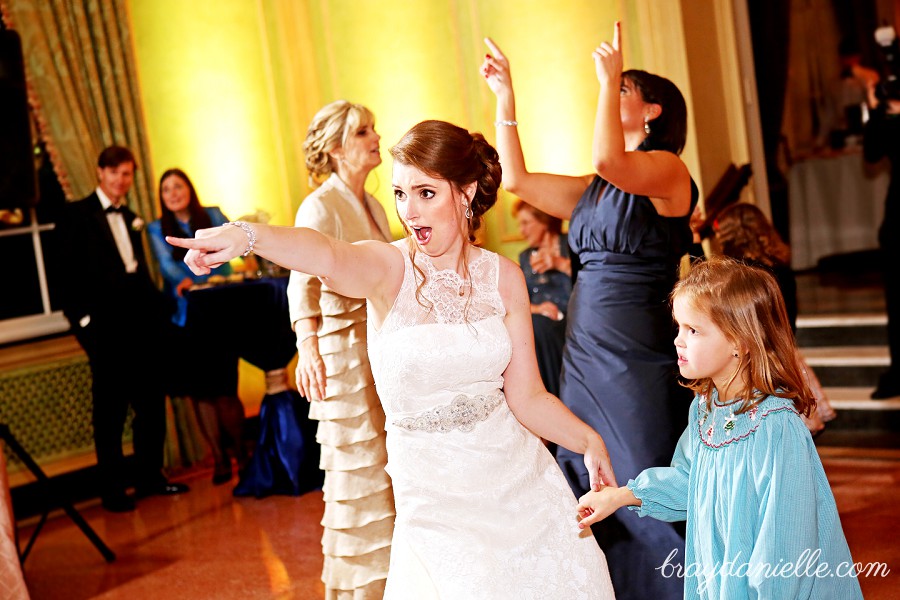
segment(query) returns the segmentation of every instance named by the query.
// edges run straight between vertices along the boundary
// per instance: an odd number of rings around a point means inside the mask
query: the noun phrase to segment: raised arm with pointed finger
[[[684,163],[676,154],[682,150],[666,143],[655,144],[654,129],[658,126],[661,130],[671,117],[680,119],[680,114],[666,114],[684,112],[683,103],[669,102],[669,98],[653,97],[649,88],[641,85],[642,78],[654,78],[665,81],[654,75],[640,71],[628,71],[623,74],[623,60],[621,48],[621,24],[616,22],[612,43],[604,42],[594,50],[593,56],[597,78],[600,84],[593,140],[593,163],[598,175],[616,187],[630,193],[650,197],[661,216],[681,216],[686,213],[691,201],[690,175]]]
[[[527,169],[518,133],[515,108],[515,100],[508,59],[490,37],[484,40],[490,50],[481,65],[480,72],[497,99],[496,110],[496,143],[503,170],[503,187],[544,212],[564,220],[569,219],[579,199],[590,182],[591,176],[576,177],[545,173],[532,173]]]
[[[678,266],[692,239],[688,219],[698,193],[679,155],[686,141],[687,108],[679,89],[669,79],[639,70],[623,70],[620,26],[616,24],[611,42],[601,43],[592,54],[599,87],[592,155],[595,172],[588,179],[528,173],[515,127],[504,123],[517,120],[508,60],[491,41],[491,53],[482,66],[482,73],[497,97],[497,137],[507,188],[549,213],[569,219],[568,244],[579,265],[568,306],[565,348],[560,371],[560,401],[603,437],[616,475],[620,477],[665,464],[679,436],[677,408],[688,399],[681,398],[676,376],[678,357],[672,346],[671,317],[667,310],[667,296],[678,277]],[[619,600],[674,600],[684,597],[679,581],[660,576],[658,567],[674,549],[681,556],[684,539],[669,523],[640,521],[632,511],[616,511],[593,530],[601,546],[609,550],[610,569]],[[560,445],[555,457],[576,496],[584,495],[595,480],[584,456]]]

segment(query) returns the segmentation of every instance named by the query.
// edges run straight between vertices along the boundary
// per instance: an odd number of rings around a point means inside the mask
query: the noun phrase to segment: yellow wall
[[[608,38],[623,2],[568,0],[551,4],[541,0],[456,1],[362,0],[260,0],[254,3],[247,0],[130,0],[138,67],[156,175],[171,166],[180,166],[190,174],[204,203],[221,205],[232,219],[259,208],[271,213],[274,223],[289,223],[299,202],[309,190],[298,147],[314,110],[337,97],[367,104],[376,114],[385,161],[369,180],[369,190],[384,203],[396,235],[401,234],[391,199],[389,147],[413,124],[428,117],[448,120],[493,138],[493,97],[477,72],[486,49],[482,37],[491,35],[511,57],[518,96],[520,129],[530,168],[573,174],[590,173],[590,144],[596,88],[590,52],[600,39]],[[522,244],[508,242],[518,234],[505,197],[502,206],[487,217],[487,246],[513,256]]]
[[[205,204],[219,204],[232,219],[259,209],[270,213],[274,223],[288,224],[309,187],[299,147],[312,114],[324,104],[341,97],[368,105],[376,115],[385,161],[369,180],[368,189],[385,204],[396,236],[401,233],[391,199],[389,147],[413,124],[428,117],[448,120],[493,138],[493,97],[476,71],[486,50],[482,38],[490,35],[510,56],[517,93],[520,133],[530,169],[573,174],[590,173],[590,145],[597,88],[590,53],[600,40],[609,39],[614,20],[624,20],[625,68],[644,68],[670,77],[685,93],[691,121],[685,159],[702,189],[712,186],[726,163],[746,160],[738,81],[730,76],[735,67],[725,0],[718,0],[702,10],[687,0],[660,3],[654,0],[401,0],[129,0],[153,164],[157,174],[171,166],[182,166],[192,177]],[[485,245],[513,257],[520,248],[513,218],[508,215],[511,199],[503,194],[500,207],[487,216]]]
[[[132,0],[130,7],[138,69],[153,166],[157,178],[167,167],[181,167],[192,179],[204,205],[219,205],[232,220],[261,208],[269,213],[274,223],[292,222],[292,212],[286,198],[283,165],[277,159],[276,131],[273,125],[270,93],[265,75],[262,42],[255,3],[244,0]],[[258,369],[242,361],[240,368],[240,394],[250,414],[255,414],[264,393],[264,376]],[[236,321],[241,318],[236,306]]]
[[[275,144],[269,94],[264,74],[263,49],[259,33],[255,3],[244,0],[133,0],[130,5],[137,62],[153,164],[157,177],[167,168],[176,166],[185,170],[192,179],[203,204],[221,206],[226,215],[234,219],[257,208],[268,210],[276,221],[283,222],[291,216],[281,201],[285,193],[283,178],[273,151]]]

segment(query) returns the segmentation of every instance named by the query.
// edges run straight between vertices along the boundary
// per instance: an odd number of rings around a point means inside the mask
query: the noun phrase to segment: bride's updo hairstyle
[[[481,225],[483,215],[495,204],[501,180],[501,167],[498,153],[480,133],[473,133],[447,122],[435,120],[426,120],[412,127],[390,151],[394,161],[416,168],[431,177],[447,181],[458,194],[462,196],[462,188],[473,182],[477,182],[477,188],[470,204],[472,215],[468,220],[468,238],[470,242],[475,242],[475,233]]]
[[[310,175],[311,185],[315,186],[336,170],[335,160],[328,154],[334,150],[343,147],[350,135],[361,127],[374,123],[375,119],[373,113],[363,105],[350,103],[346,100],[337,100],[326,105],[315,114],[310,124],[302,147],[305,157],[305,163]]]
[[[395,162],[416,168],[430,177],[447,181],[458,196],[463,196],[462,188],[473,182],[477,183],[474,195],[470,202],[471,216],[466,215],[468,242],[475,242],[475,233],[481,224],[483,215],[495,204],[501,180],[501,167],[498,153],[480,133],[471,133],[464,129],[444,121],[426,120],[412,127],[390,151]],[[410,243],[409,247],[410,259],[420,280],[416,290],[416,297],[421,305],[429,307],[429,303],[421,296],[426,277],[415,261],[416,244]],[[468,266],[463,260],[462,268],[465,280],[469,279]],[[470,295],[466,300],[467,311],[471,299]],[[411,234],[401,218],[405,232]]]

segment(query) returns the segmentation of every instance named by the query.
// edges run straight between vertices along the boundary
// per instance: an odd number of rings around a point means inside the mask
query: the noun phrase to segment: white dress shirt
[[[106,217],[108,222],[121,258],[128,273],[136,273],[138,266],[131,242],[128,227],[122,214],[117,212],[106,212]],[[104,210],[113,205],[112,202],[99,186],[96,191]]]

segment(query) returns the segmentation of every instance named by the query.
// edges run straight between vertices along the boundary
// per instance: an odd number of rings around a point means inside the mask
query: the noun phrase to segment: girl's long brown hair
[[[740,390],[741,406],[736,412],[741,413],[753,408],[769,395],[790,399],[799,413],[807,416],[817,404],[798,359],[798,353],[780,290],[774,277],[762,269],[745,265],[730,258],[714,256],[708,259],[695,262],[687,275],[678,282],[671,295],[672,301],[678,296],[688,301],[693,308],[704,313],[740,351],[740,365],[733,380],[746,382],[744,389]],[[709,405],[713,388],[712,379],[706,378],[684,382],[685,386],[706,397]]]

